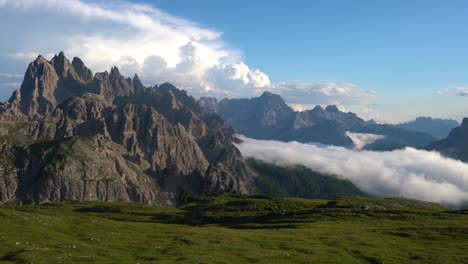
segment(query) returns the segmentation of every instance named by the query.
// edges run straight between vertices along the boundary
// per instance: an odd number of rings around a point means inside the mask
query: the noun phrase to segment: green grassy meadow
[[[199,197],[189,197],[185,199],[185,204],[179,207],[150,207],[138,204],[97,202],[67,202],[46,205],[0,206],[0,263],[468,263],[468,215],[466,211],[448,210],[435,204],[402,199],[343,198],[332,200],[311,200],[292,198],[270,198],[262,196],[242,196],[231,194],[212,194]]]

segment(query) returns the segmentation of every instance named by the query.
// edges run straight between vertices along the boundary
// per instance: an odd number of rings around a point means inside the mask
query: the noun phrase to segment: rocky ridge
[[[468,162],[468,118],[465,117],[462,122],[460,126],[453,129],[450,133],[447,138],[434,142],[427,147],[428,150],[435,150],[441,153],[446,156],[463,161],[464,162]]]
[[[0,104],[0,148],[3,158],[0,164],[0,203],[17,202],[29,202],[40,203],[67,200],[83,200],[134,201],[149,204],[174,204],[181,194],[196,194],[206,191],[229,191],[246,193],[252,190],[252,177],[239,151],[233,144],[234,130],[215,114],[205,114],[202,107],[190,96],[168,83],[152,87],[145,87],[136,75],[132,78],[124,78],[115,66],[108,72],[93,74],[78,57],[70,62],[62,52],[49,61],[41,56],[29,64],[19,91],[14,92],[9,101]]]
[[[436,140],[430,134],[405,129],[392,125],[367,122],[351,112],[343,112],[333,105],[323,107],[319,105],[310,110],[297,112],[287,105],[281,96],[265,91],[261,96],[249,99],[224,99],[219,102],[214,98],[203,97],[198,100],[208,113],[217,113],[239,133],[257,139],[270,139],[284,141],[297,141],[305,143],[315,142],[330,145],[349,146],[353,144],[347,132],[382,135],[385,137],[365,147],[366,149],[377,150],[392,150],[408,146],[421,148]]]

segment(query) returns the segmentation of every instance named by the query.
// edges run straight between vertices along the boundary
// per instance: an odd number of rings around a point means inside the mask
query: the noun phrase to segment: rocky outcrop
[[[462,122],[460,126],[452,130],[447,138],[434,142],[427,147],[428,150],[434,150],[439,152],[446,156],[466,162],[468,162],[468,118],[465,117]]]
[[[251,176],[240,153],[233,144],[233,131],[219,116],[206,114],[198,103],[184,92],[169,84],[146,88],[136,75],[133,79],[123,77],[117,68],[113,67],[110,72],[96,73],[92,78],[92,73],[79,58],[74,58],[71,63],[62,52],[49,61],[40,56],[28,66],[21,89],[13,94],[9,102],[0,105],[0,151],[5,158],[0,165],[0,203],[11,202],[33,202],[38,203],[71,200],[135,201],[150,204],[171,204],[177,202],[177,197],[183,193],[196,194],[205,191],[228,191],[245,193],[253,189]]]

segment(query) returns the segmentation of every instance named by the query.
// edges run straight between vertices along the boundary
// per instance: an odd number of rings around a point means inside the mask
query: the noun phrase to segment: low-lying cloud
[[[378,140],[382,139],[386,136],[373,134],[363,133],[355,133],[347,131],[346,134],[353,141],[354,149],[356,150],[360,150],[364,148],[365,146],[373,143]]]
[[[444,157],[437,153],[409,148],[387,152],[357,151],[335,146],[321,146],[304,144],[296,142],[285,142],[257,140],[239,136],[243,142],[237,145],[240,150],[245,157],[253,157],[257,159],[281,165],[288,165],[301,164],[315,171],[348,179],[364,191],[378,197],[403,197],[441,203],[446,205],[457,206],[468,201],[468,164]]]

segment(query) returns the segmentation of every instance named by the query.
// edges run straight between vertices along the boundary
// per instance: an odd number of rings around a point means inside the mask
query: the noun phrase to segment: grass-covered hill
[[[348,196],[368,196],[348,180],[338,178],[331,175],[325,175],[314,171],[302,165],[288,166],[279,166],[251,158],[247,161],[250,168],[255,171],[256,177],[254,178],[256,191],[259,194],[277,197],[323,198],[327,199]]]
[[[342,198],[331,200],[309,200],[294,198],[270,198],[263,196],[242,196],[231,194],[218,194],[199,197],[187,197],[182,207],[151,207],[137,204],[96,202],[79,203],[75,202],[30,206],[0,206],[0,263],[7,263],[468,263],[468,214],[463,211],[449,211],[437,204],[402,199]]]

